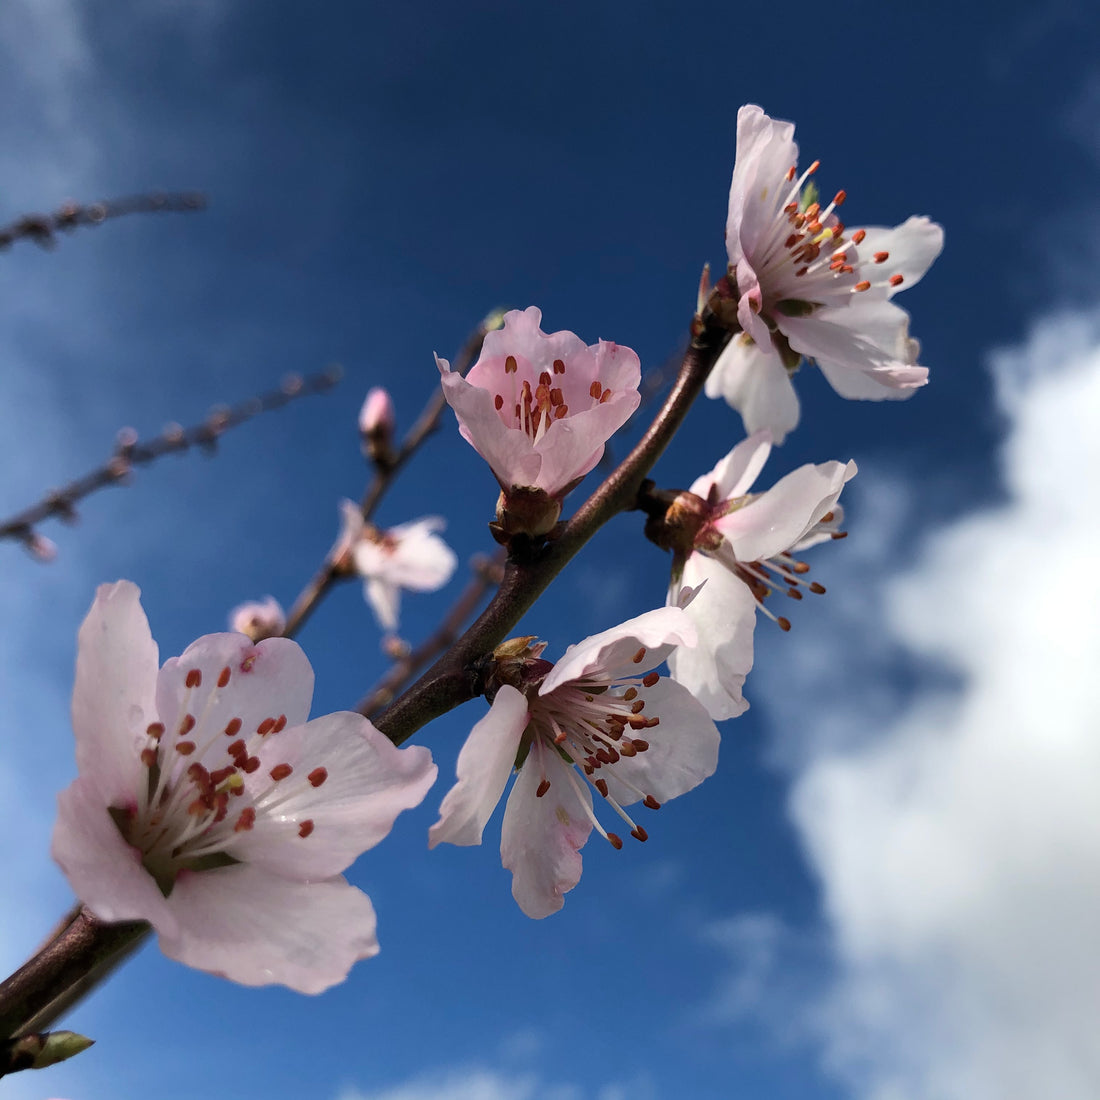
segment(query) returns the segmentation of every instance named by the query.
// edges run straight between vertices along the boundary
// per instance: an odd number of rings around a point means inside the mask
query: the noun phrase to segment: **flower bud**
[[[273,597],[269,596],[262,602],[249,602],[239,605],[230,613],[230,626],[233,631],[247,635],[256,644],[264,639],[281,636],[286,626],[285,614],[280,604]]]
[[[364,455],[377,466],[384,469],[392,466],[394,459],[392,440],[395,421],[395,413],[392,400],[387,390],[381,387],[373,387],[368,393],[359,414],[359,428],[361,435]]]

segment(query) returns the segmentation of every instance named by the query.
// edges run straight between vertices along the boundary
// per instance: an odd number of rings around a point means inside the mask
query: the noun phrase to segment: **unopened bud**
[[[392,400],[387,390],[381,387],[373,387],[368,393],[359,414],[359,429],[361,434],[364,454],[377,466],[386,469],[393,465],[394,457],[392,446],[392,438],[395,421],[395,412]]]
[[[281,636],[286,626],[285,614],[280,604],[273,597],[269,596],[263,601],[242,603],[230,613],[230,625],[232,630],[246,635],[255,643],[268,638]]]
[[[57,1031],[31,1034],[0,1041],[0,1075],[27,1069],[42,1069],[73,1057],[92,1046],[95,1041],[72,1031]]]
[[[57,546],[51,539],[31,530],[24,539],[24,546],[34,559],[44,565],[54,561],[57,555]]]
[[[489,525],[494,538],[503,545],[509,545],[514,536],[524,536],[539,541],[549,534],[557,523],[561,513],[561,501],[538,487],[514,487],[506,493],[502,491],[498,499],[496,522]]]

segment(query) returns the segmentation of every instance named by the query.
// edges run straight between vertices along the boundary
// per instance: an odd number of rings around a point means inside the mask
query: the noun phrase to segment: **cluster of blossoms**
[[[715,722],[743,713],[757,611],[790,629],[767,601],[775,593],[825,592],[798,555],[818,542],[842,537],[839,494],[857,470],[852,461],[801,465],[763,493],[751,490],[771,450],[797,422],[799,411],[790,376],[803,357],[816,363],[842,397],[907,397],[928,378],[894,294],[918,281],[942,247],[942,230],[923,217],[894,228],[847,230],[837,215],[844,193],[822,208],[810,181],[817,163],[799,175],[792,127],[748,106],[741,110],[726,234],[729,268],[705,303],[709,318],[732,332],[705,385],[740,411],[750,434],[689,489],[638,500],[650,516],[647,534],[673,555],[667,603],[570,647],[555,665],[533,637],[512,638],[467,670],[492,706],[469,733],[428,844],[476,845],[514,773],[503,819],[501,857],[522,912],[539,919],[558,910],[581,876],[581,850],[594,830],[618,849],[623,839],[600,821],[616,815],[639,842],[648,834],[628,807],[652,809],[695,788],[716,770],[720,737]],[[63,796],[52,850],[81,900],[103,919],[150,921],[167,955],[247,984],[279,982],[307,992],[325,988],[378,949],[371,901],[341,876],[350,863],[386,836],[399,812],[419,804],[437,775],[427,748],[397,749],[361,715],[334,714],[308,722],[313,674],[274,600],[235,609],[232,634],[206,635],[162,667],[132,583],[102,587],[80,633],[72,713],[80,774]],[[530,556],[556,535],[565,497],[600,461],[607,441],[639,407],[640,362],[633,350],[607,341],[589,346],[572,332],[543,333],[539,309],[508,312],[465,377],[437,358],[443,391],[464,438],[485,458],[500,487],[493,536]],[[400,590],[434,591],[449,580],[457,563],[432,516],[381,532],[344,501],[343,528],[332,558],[335,569],[363,576],[367,599],[383,629],[396,629]],[[393,403],[380,389],[369,394],[359,421],[364,449],[381,469],[392,463]]]

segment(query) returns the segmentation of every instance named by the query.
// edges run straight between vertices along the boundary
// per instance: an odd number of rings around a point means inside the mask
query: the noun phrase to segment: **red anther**
[[[227,816],[228,808],[228,794],[225,792],[218,792],[214,798],[214,804],[216,807],[216,811],[214,819],[214,823],[218,823],[223,820]]]
[[[785,632],[789,631],[791,627],[789,620],[784,617],[778,617],[777,623],[781,630]]]
[[[159,722],[154,722],[149,725],[146,732],[149,737],[159,741],[165,732],[165,727],[163,723]]]
[[[521,405],[517,402],[515,406],[514,416],[520,420],[522,412]]]
[[[895,287],[899,286],[903,283],[904,279],[901,274],[895,274],[890,277],[888,281],[890,285]]]
[[[272,731],[275,724],[275,719],[272,717],[267,717],[257,726],[256,733],[261,736],[265,736]]]
[[[544,796],[550,788],[551,785],[549,780],[544,778],[540,783],[536,791],[536,797],[540,798]]]
[[[820,165],[820,160],[815,160],[809,167],[806,174],[811,175],[815,173]]]
[[[277,782],[288,777],[293,771],[292,766],[286,763],[282,763],[272,768],[269,774],[272,780]]]
[[[242,754],[247,755],[244,739],[239,739],[228,746],[227,753],[235,759]]]
[[[794,562],[790,567],[795,574],[804,574],[810,571],[810,567],[808,563],[802,562]]]
[[[648,673],[643,679],[642,682],[645,687],[650,688],[656,685],[660,679],[660,675],[655,671]]]
[[[870,289],[871,284],[868,280],[863,280],[856,283],[854,289],[857,292],[862,292]]]
[[[188,688],[193,688],[201,686],[202,678],[201,670],[197,669],[192,669],[187,672],[184,685]]]
[[[258,757],[248,757],[240,767],[247,774],[252,774],[259,768],[261,763]]]
[[[555,359],[553,362],[553,370],[554,374],[564,374],[566,371],[566,366],[563,360],[559,359]]]
[[[648,724],[648,720],[643,716],[633,716],[628,719],[628,723],[633,730],[638,730],[646,728]]]
[[[593,774],[594,768],[586,762],[582,766],[586,776],[590,776]]]
[[[650,746],[648,741],[636,738],[632,738],[632,742],[634,749],[638,752],[644,752],[648,750]]]
[[[807,274],[809,267],[803,266],[795,271],[795,277],[801,277]]]
[[[554,413],[554,419],[561,419],[568,415],[568,407],[565,403],[558,405]]]
[[[648,839],[648,834],[644,828],[640,826],[636,826],[631,832],[631,836],[639,841],[644,842]]]
[[[195,762],[187,767],[186,774],[195,784],[211,786],[211,779],[210,775],[201,763]]]
[[[549,372],[544,371],[539,374],[539,380],[540,384],[549,388],[552,383],[552,377]]]
[[[617,850],[621,850],[623,843],[621,839],[617,834],[609,832],[607,834],[607,838],[613,847]]]
[[[614,748],[609,746],[607,750],[609,757],[608,764],[615,764],[620,758],[619,752]]]
[[[861,243],[865,238],[867,232],[861,228],[853,233],[852,238],[852,242],[857,245]]]
[[[562,729],[554,737],[554,743],[558,745],[562,744],[567,740],[568,736],[566,730]]]
[[[150,768],[157,763],[157,751],[152,748],[144,748],[140,754],[140,758],[143,765]]]
[[[807,220],[816,220],[821,208],[820,207],[820,203],[815,201],[808,206],[802,213]]]
[[[637,751],[634,747],[632,739],[624,738],[619,746],[619,751],[622,756],[629,758],[635,756]]]
[[[812,582],[809,586],[810,591],[816,594],[825,594],[826,588],[818,582]]]
[[[820,518],[818,522],[821,523],[827,523],[832,522],[835,517],[835,512],[829,511]]]
[[[187,811],[188,815],[194,817],[199,817],[205,815],[211,807],[209,806],[204,798],[201,797],[196,799],[188,806]]]
[[[653,796],[647,794],[642,803],[648,808],[654,810],[658,810],[661,805]]]
[[[236,772],[236,768],[232,766],[226,766],[210,773],[209,778],[211,784],[215,787],[219,785]]]
[[[796,600],[800,600],[803,598],[801,592],[797,588],[791,587],[786,590],[786,594],[787,596]]]
[[[235,717],[229,721],[224,731],[225,735],[231,737],[235,737],[242,727],[242,721],[239,717]]]
[[[271,732],[274,733],[279,733],[286,727],[287,721],[286,716],[281,714],[276,720]]]
[[[219,688],[223,688],[227,686],[231,677],[231,669],[227,666],[221,670],[217,681],[217,685]]]
[[[494,397],[494,406],[497,411],[499,411],[503,408],[504,400],[502,395],[498,394]]]
[[[241,672],[246,674],[251,672],[254,666],[256,659],[255,653],[251,653],[243,659],[239,667]]]
[[[194,716],[190,714],[186,714],[181,724],[178,732],[178,736],[184,736],[189,733],[195,728],[196,720]]]
[[[837,222],[832,228],[832,233],[834,241],[839,242],[841,239],[846,227],[843,222]]]
[[[178,741],[174,747],[176,752],[184,756],[190,755],[196,748],[196,744],[191,741]]]
[[[799,235],[795,233],[791,233],[784,243],[784,248],[790,249],[801,239]]]
[[[505,373],[516,373],[518,370],[518,366],[516,358],[511,355],[506,357],[504,369],[505,369]]]
[[[321,786],[327,778],[327,769],[323,767],[319,767],[311,771],[307,777],[310,784],[315,788]]]
[[[605,389],[602,394],[600,398],[600,403],[606,403],[611,399],[613,392],[611,389]]]
[[[785,178],[789,181],[793,181],[795,177],[796,173],[796,166],[792,165],[788,170]]]
[[[314,823],[312,819],[306,819],[299,824],[298,835],[303,839],[311,835],[314,830]]]
[[[608,797],[608,786],[607,781],[601,778],[598,778],[592,782],[593,784],[599,792],[604,798]]]
[[[624,701],[631,701],[636,698],[638,693],[636,688],[630,686],[624,693],[622,697]],[[593,697],[588,697],[591,702]],[[644,679],[642,683],[646,683]],[[653,686],[648,684],[645,686]]]
[[[632,660],[633,663],[640,663],[645,658],[646,650],[643,646],[633,655]]]
[[[889,257],[889,251],[878,251],[873,254],[873,260],[875,264],[880,264],[886,261]]]
[[[564,398],[562,390],[556,387],[550,390],[549,399],[552,406],[559,406],[564,404]]]
[[[594,755],[596,760],[601,764],[608,764],[613,763],[609,754],[603,747],[596,750]]]
[[[631,713],[636,714],[640,713],[644,709],[645,703],[645,699],[639,699],[631,705]]]
[[[833,206],[841,206],[845,201],[847,196],[845,190],[841,189],[836,194],[833,199]]]
[[[234,831],[237,832],[251,830],[254,825],[256,814],[254,807],[249,806],[242,810],[234,826]]]
[[[598,380],[594,380],[591,384],[589,392],[591,397],[598,401],[602,393],[602,388],[601,384]]]
[[[830,537],[834,540],[838,540],[846,538],[848,536],[848,532],[833,532]]]

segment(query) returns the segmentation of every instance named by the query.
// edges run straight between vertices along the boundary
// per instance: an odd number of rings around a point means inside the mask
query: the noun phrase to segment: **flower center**
[[[494,396],[494,406],[505,427],[522,430],[533,443],[539,443],[552,423],[569,415],[570,409],[566,403],[562,387],[568,367],[563,359],[554,359],[551,372],[542,371],[533,387],[530,379],[519,380],[520,366],[515,356],[509,354],[504,361],[504,376]],[[599,380],[594,380],[589,390],[590,407],[610,400],[613,391],[603,388]],[[525,373],[534,374],[533,369],[525,364]]]
[[[159,721],[149,724],[140,756],[146,778],[135,806],[109,810],[126,841],[142,853],[142,863],[167,897],[180,870],[202,870],[239,862],[229,852],[237,833],[252,830],[259,819],[273,814],[289,799],[300,793],[304,784],[318,788],[327,778],[327,770],[321,766],[302,776],[287,762],[269,768],[266,775],[246,782],[263,767],[256,751],[262,742],[286,729],[286,715],[265,717],[247,734],[243,718],[234,715],[225,725],[211,723],[211,711],[234,676],[228,665],[217,674],[216,689],[210,693],[197,717],[188,704],[204,679],[200,668],[187,671],[181,719],[172,731]],[[315,830],[312,819],[297,820],[297,837],[306,839]],[[245,657],[240,673],[247,673],[252,657]]]
[[[557,688],[545,696],[534,696],[529,699],[529,733],[569,763],[580,768],[588,781],[630,828],[630,834],[641,842],[649,838],[646,830],[634,822],[611,792],[605,775],[639,797],[648,808],[656,810],[661,806],[654,796],[638,788],[617,764],[648,750],[650,742],[634,734],[658,726],[660,716],[645,714],[644,689],[653,687],[659,680],[658,673],[652,672],[644,677],[609,681],[595,677],[575,681]],[[616,833],[605,831],[589,809],[590,820],[599,833],[617,849],[622,848],[622,840]],[[552,784],[544,774],[536,794],[543,798]],[[579,785],[575,770],[569,769],[570,782]],[[645,658],[644,647],[634,657],[636,664]],[[537,754],[528,757],[528,767]]]

